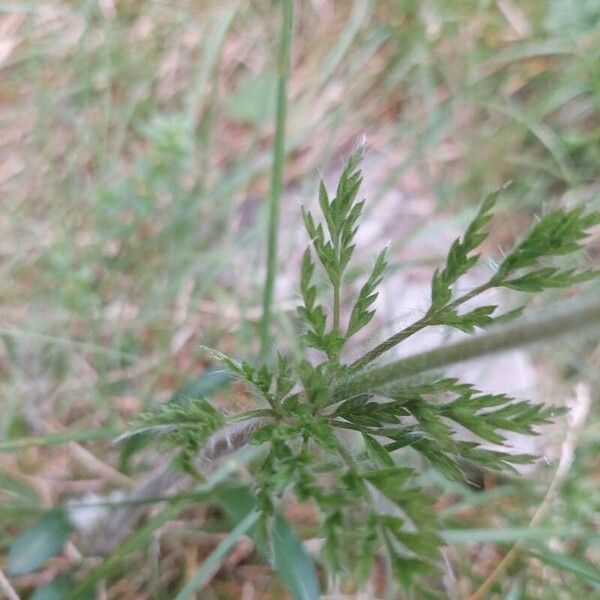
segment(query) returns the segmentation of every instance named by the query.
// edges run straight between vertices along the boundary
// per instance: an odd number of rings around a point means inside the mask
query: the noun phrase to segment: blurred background
[[[277,2],[113,0],[37,1],[0,2],[0,451],[0,566],[14,541],[51,507],[68,500],[130,487],[149,464],[115,448],[110,439],[142,410],[168,398],[212,367],[200,345],[211,346],[238,358],[255,355],[265,259],[266,215],[273,138],[280,10]],[[299,0],[296,6],[289,102],[276,324],[279,346],[294,351],[293,308],[296,304],[297,262],[306,242],[299,228],[299,204],[313,202],[319,176],[329,181],[363,135],[369,151],[363,167],[369,208],[362,250],[368,258],[390,239],[393,269],[425,282],[401,308],[414,311],[423,306],[430,274],[485,194],[510,180],[488,250],[491,257],[521,233],[535,214],[557,205],[600,207],[600,0]],[[474,587],[513,543],[533,537],[548,542],[544,551],[524,553],[514,565],[503,598],[574,598],[600,589],[600,428],[598,394],[600,355],[596,346],[570,340],[527,358],[526,386],[535,396],[583,409],[569,467],[548,523],[532,534],[526,524],[544,496],[556,466],[540,467],[534,480],[500,482],[481,492],[442,489],[439,508],[458,533],[446,556],[458,595]],[[101,598],[170,598],[170,586],[195,569],[214,544],[214,536],[181,541],[167,531],[158,560],[155,546],[135,555]],[[259,557],[248,555],[214,577],[204,598],[285,598],[281,584]],[[56,557],[17,569],[8,585],[26,599],[60,576],[75,572],[83,559],[73,539]],[[545,456],[555,462],[568,427],[567,421],[547,433]],[[250,402],[241,393],[220,400],[231,410]],[[600,264],[600,234],[590,240],[588,258]],[[63,541],[60,523],[52,522],[43,535]],[[382,298],[399,315],[394,290]],[[491,527],[507,532],[503,539],[489,539]],[[205,508],[188,518],[208,519]],[[560,291],[545,300],[574,293]]]

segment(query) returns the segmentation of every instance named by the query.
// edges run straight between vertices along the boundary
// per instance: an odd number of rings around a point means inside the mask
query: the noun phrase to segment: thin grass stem
[[[268,246],[267,251],[267,269],[263,297],[263,310],[260,328],[261,344],[261,354],[264,358],[267,354],[271,338],[272,309],[277,263],[278,235],[280,212],[280,203],[283,185],[283,174],[285,154],[285,129],[287,113],[287,87],[290,69],[291,53],[291,45],[293,34],[293,0],[282,0],[282,26],[278,52],[278,81],[275,135],[271,176],[271,190],[269,202]]]
[[[44,436],[10,439],[0,442],[0,452],[6,452],[17,451],[32,447],[58,445],[73,442],[87,442],[93,440],[112,438],[118,435],[121,432],[113,427],[105,427],[107,428],[86,429],[75,431],[68,431],[48,434]]]

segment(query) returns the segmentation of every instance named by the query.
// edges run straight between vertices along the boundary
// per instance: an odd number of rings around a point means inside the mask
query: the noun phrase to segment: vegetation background
[[[13,546],[54,505],[131,486],[161,455],[142,458],[119,451],[110,441],[141,410],[164,400],[211,368],[201,344],[241,357],[255,354],[265,262],[266,208],[273,137],[280,9],[274,2],[87,0],[76,2],[1,2],[0,15],[0,566]],[[377,216],[377,205],[390,189],[420,208],[420,218],[403,235],[424,239],[440,231],[426,225],[432,215],[451,229],[466,222],[485,193],[512,179],[513,183],[503,196],[501,226],[492,234],[497,246],[514,238],[537,212],[577,202],[600,208],[600,2],[596,0],[354,0],[304,0],[297,2],[289,92],[284,214],[297,216],[298,195],[312,202],[319,170],[339,166],[359,138],[366,134],[371,157],[377,169],[377,185],[369,206]],[[561,426],[546,433],[548,465],[523,481],[487,481],[482,492],[440,486],[439,510],[448,523],[448,586],[459,599],[468,596],[515,543],[526,544],[496,596],[507,598],[574,598],[600,590],[600,426],[599,413],[600,353],[597,346],[570,340],[535,352],[540,397],[576,406]],[[100,598],[172,598],[174,589],[196,571],[227,530],[218,512],[203,505],[188,509],[121,565],[98,592]],[[43,598],[44,585],[74,570],[83,560],[73,535],[63,549],[65,528],[51,517],[31,539],[59,547],[37,566],[29,544],[24,566],[7,576],[0,567],[0,597]],[[284,598],[282,583],[251,549],[238,547],[204,589],[205,598]],[[280,345],[293,348],[293,286],[279,285],[275,318]],[[446,247],[407,258],[394,237],[391,258],[394,269],[436,264]],[[556,474],[557,464],[564,466],[545,522],[527,527]],[[247,406],[251,401],[241,389],[218,396],[225,409]],[[309,518],[298,505],[287,515],[299,528]],[[589,256],[600,265],[599,235],[589,244]],[[282,281],[297,279],[297,270],[281,266]]]

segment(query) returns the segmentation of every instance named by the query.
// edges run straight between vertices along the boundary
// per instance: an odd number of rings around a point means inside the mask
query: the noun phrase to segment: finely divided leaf
[[[454,241],[448,255],[445,268],[441,271],[436,270],[432,280],[432,309],[437,310],[446,305],[452,299],[452,286],[456,281],[476,264],[479,258],[479,254],[469,255],[488,235],[482,230],[489,222],[491,218],[491,212],[499,194],[499,190],[486,197],[476,216],[467,229],[463,238]]]
[[[530,272],[523,276],[504,280],[502,286],[525,292],[538,292],[546,289],[568,287],[572,285],[590,280],[598,276],[600,272],[588,270],[576,273],[575,269],[571,269],[561,270],[555,267],[545,267]]]
[[[497,305],[485,305],[472,310],[463,314],[459,314],[456,310],[450,309],[441,313],[436,317],[439,324],[453,327],[466,333],[470,333],[474,332],[476,328],[482,328],[488,326],[496,320],[490,315],[497,309]]]
[[[588,236],[590,228],[600,223],[600,213],[594,212],[584,214],[584,206],[579,206],[571,210],[557,209],[547,214],[534,226],[525,239],[510,252],[502,262],[494,279],[502,286],[509,275],[520,269],[531,267],[537,267],[540,259],[568,254],[580,250],[582,240]],[[550,273],[541,272],[551,280],[551,287],[556,287],[560,280],[560,271]],[[573,271],[561,271],[568,278],[573,275]]]
[[[370,322],[374,315],[375,311],[369,309],[376,299],[378,294],[375,290],[381,282],[387,265],[385,258],[386,250],[384,250],[378,255],[371,273],[368,279],[362,287],[359,293],[351,314],[346,335],[347,339],[354,334]]]

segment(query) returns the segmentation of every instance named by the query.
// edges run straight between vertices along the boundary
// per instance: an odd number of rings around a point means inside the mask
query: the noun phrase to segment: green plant
[[[4,4],[2,16],[10,40],[3,63],[3,119],[8,158],[0,168],[4,202],[1,299],[2,309],[0,461],[33,477],[24,479],[0,469],[0,564],[5,565],[9,546],[46,511],[48,496],[57,509],[75,493],[63,478],[84,487],[92,474],[70,459],[60,479],[48,476],[76,442],[125,474],[145,479],[150,462],[121,458],[136,444],[108,444],[131,416],[122,399],[134,398],[148,407],[196,375],[200,359],[194,338],[181,351],[172,334],[201,331],[206,344],[232,347],[236,357],[250,357],[256,323],[252,316],[258,295],[250,293],[258,263],[256,241],[264,220],[249,218],[238,231],[238,201],[266,188],[272,152],[265,144],[272,137],[277,73],[272,55],[282,5],[259,2],[171,3],[133,1],[64,3],[48,14],[47,3],[15,2]],[[369,173],[378,190],[371,204],[400,182],[417,183],[416,194],[433,198],[451,219],[461,219],[467,206],[486,189],[510,178],[516,182],[502,197],[503,209],[523,215],[564,194],[599,209],[600,118],[599,5],[595,0],[502,2],[353,0],[331,10],[332,2],[314,2],[298,5],[294,41],[299,69],[290,71],[294,116],[286,131],[287,166],[295,181],[338,153],[347,141],[368,129],[390,161],[385,181]],[[534,559],[535,566],[549,554],[594,562],[600,490],[597,484],[599,356],[592,340],[586,344],[552,344],[552,358],[539,368],[544,387],[561,386],[569,399],[576,380],[591,381],[592,408],[574,453],[576,460],[537,537],[550,543]],[[458,501],[442,510],[445,541],[452,545],[451,567],[461,585],[478,582],[484,556],[505,550],[498,535],[531,540],[527,524],[551,476],[554,464],[540,466],[536,478],[501,478],[484,493],[424,473],[431,497],[451,495]],[[497,594],[516,599],[590,594],[588,583],[554,562],[533,570],[524,555],[496,587]],[[167,572],[155,589],[153,553],[143,554],[149,535],[116,559],[107,581],[108,595],[171,597]],[[70,552],[32,577],[20,577],[13,583],[20,597],[29,597],[28,580],[45,581],[59,566],[89,569]],[[183,542],[166,536],[160,548],[164,570],[180,574],[179,551]],[[547,433],[549,445],[566,434],[562,426]],[[103,472],[93,485],[121,486]],[[487,547],[472,561],[475,546],[461,546],[467,539]],[[219,311],[218,319],[195,312],[213,306]],[[269,351],[280,317],[271,317]],[[233,341],[228,335],[241,314],[242,323]],[[48,492],[40,496],[35,476],[40,475]],[[184,395],[195,399],[201,393],[184,386]],[[489,513],[494,514],[494,529],[485,529]],[[566,529],[577,532],[560,547]],[[426,221],[419,234],[431,235]],[[187,510],[184,519],[204,510]],[[448,511],[459,516],[449,523]]]
[[[263,458],[255,465],[253,489],[260,521],[256,535],[269,547],[282,498],[289,493],[315,506],[320,518],[318,537],[325,539],[321,557],[326,569],[360,585],[369,574],[378,548],[384,552],[391,571],[404,587],[417,589],[422,596],[435,593],[428,576],[436,571],[441,540],[436,516],[410,453],[421,456],[446,478],[465,482],[467,465],[512,473],[514,465],[532,462],[535,457],[490,449],[485,443],[503,445],[506,432],[535,434],[535,426],[548,422],[559,411],[555,408],[516,400],[506,395],[481,393],[471,385],[446,376],[439,369],[451,363],[550,337],[600,321],[599,301],[569,304],[541,316],[525,317],[508,324],[500,324],[521,316],[523,308],[496,316],[497,305],[485,305],[461,311],[460,306],[491,288],[501,287],[528,293],[576,284],[594,277],[596,272],[563,267],[554,259],[577,252],[592,226],[600,223],[600,212],[585,212],[583,207],[550,210],[496,266],[488,280],[466,294],[457,295],[457,281],[480,261],[475,249],[484,241],[498,193],[489,194],[463,236],[452,244],[444,267],[435,271],[431,285],[431,304],[424,316],[350,364],[343,360],[343,352],[351,337],[371,322],[378,286],[386,272],[385,249],[378,256],[344,323],[340,294],[345,272],[353,257],[354,241],[364,202],[359,200],[361,151],[349,158],[332,199],[322,182],[318,191],[322,223],[307,208],[301,211],[310,243],[303,257],[300,282],[301,304],[298,311],[305,348],[317,350],[323,359],[316,361],[306,358],[295,364],[279,353],[274,364],[254,365],[211,352],[230,372],[250,385],[262,407],[230,418],[217,418],[208,400],[189,403],[190,412],[212,416],[201,426],[202,444],[182,405],[174,409],[183,428],[173,421],[168,431],[175,444],[183,447],[189,465],[190,451],[205,444],[204,455],[214,456],[225,438],[227,449],[249,442],[265,447]],[[375,368],[368,364],[421,329],[442,325],[469,333],[492,326],[491,332]],[[317,263],[331,294],[329,305],[316,292]],[[144,424],[165,426],[166,411],[144,417]],[[479,441],[465,441],[456,436],[457,426],[473,433]]]

